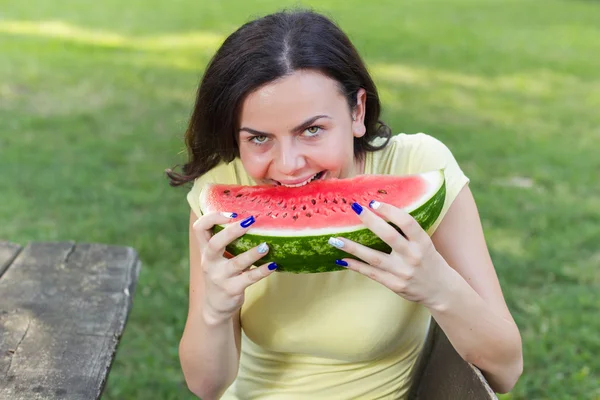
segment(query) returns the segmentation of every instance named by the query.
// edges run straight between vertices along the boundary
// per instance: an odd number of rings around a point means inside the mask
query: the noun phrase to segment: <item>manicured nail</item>
[[[245,228],[251,225],[255,222],[255,220],[254,216],[249,216],[251,217],[248,217],[241,222],[241,226],[244,228]]]
[[[369,203],[369,207],[373,209],[378,209],[381,205],[381,203],[377,201],[373,200]]]
[[[227,218],[237,218],[238,214],[234,212],[221,212],[221,215]]]
[[[335,262],[336,264],[340,266],[347,267],[348,265],[349,264],[345,261],[340,259],[336,259]]]
[[[268,244],[267,246],[266,242],[262,242],[257,248],[257,251],[261,254],[262,254],[266,253],[269,249]]]
[[[272,271],[273,270],[277,269],[278,267],[278,266],[275,262],[271,262],[268,266],[268,269]]]
[[[359,215],[360,215],[363,210],[362,206],[356,202],[353,202],[351,206],[354,211]]]
[[[330,237],[328,240],[328,243],[333,246],[337,248],[341,248],[344,247],[344,243],[343,241],[339,239],[334,237]]]

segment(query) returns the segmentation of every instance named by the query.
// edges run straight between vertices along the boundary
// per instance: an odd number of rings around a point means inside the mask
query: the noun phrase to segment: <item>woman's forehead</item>
[[[247,96],[242,106],[241,119],[243,124],[259,123],[263,124],[274,119],[280,123],[287,119],[294,125],[314,115],[325,114],[333,117],[343,111],[346,101],[340,92],[338,82],[320,73],[312,71],[297,71],[290,75],[282,78],[261,87]]]

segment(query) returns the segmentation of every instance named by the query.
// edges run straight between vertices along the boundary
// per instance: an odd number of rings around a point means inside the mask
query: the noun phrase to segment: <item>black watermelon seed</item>
[[[283,213],[282,218],[286,218],[287,214],[288,213]]]
[[[313,215],[309,212],[308,211],[305,215],[308,217],[311,217]]]
[[[312,199],[311,202],[313,205],[316,205],[316,200],[314,199]]]
[[[238,194],[237,193],[236,198],[242,197],[244,195],[240,194]]]
[[[227,195],[230,194],[230,190],[225,190],[223,193]]]
[[[297,220],[298,218],[297,214],[296,216],[295,214],[292,218],[294,219],[292,220]]]
[[[379,191],[378,189],[378,193],[385,194],[386,194],[388,193],[384,190],[380,189]]]
[[[296,205],[292,206],[292,210],[296,210],[296,206],[294,206]]]
[[[342,198],[343,203],[346,204],[347,204],[347,202],[345,198]]]
[[[326,199],[324,199],[324,203],[328,203],[328,200]]]
[[[302,210],[306,210],[306,206],[304,204],[302,207]]]
[[[334,204],[338,204],[338,202],[335,198],[333,201]]]

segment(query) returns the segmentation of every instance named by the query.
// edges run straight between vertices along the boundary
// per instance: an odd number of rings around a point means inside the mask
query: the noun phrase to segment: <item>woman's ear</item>
[[[352,111],[352,132],[354,137],[361,137],[365,135],[366,131],[366,127],[364,123],[365,114],[366,110],[366,98],[367,100],[366,92],[364,88],[360,88],[357,93],[356,100],[356,104]]]

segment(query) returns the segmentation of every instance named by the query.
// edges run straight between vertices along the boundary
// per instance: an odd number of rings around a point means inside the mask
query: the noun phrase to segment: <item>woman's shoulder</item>
[[[378,174],[408,174],[424,172],[432,170],[445,168],[450,162],[455,161],[452,153],[448,147],[443,142],[431,135],[424,133],[416,133],[412,134],[400,133],[391,137],[388,143],[383,149],[372,154],[372,169],[371,173]]]
[[[214,167],[201,176],[195,179],[194,186],[202,186],[208,183],[210,183],[244,185],[252,185],[253,183],[252,179],[246,172],[239,158],[236,158],[230,162],[226,162],[222,161]]]

